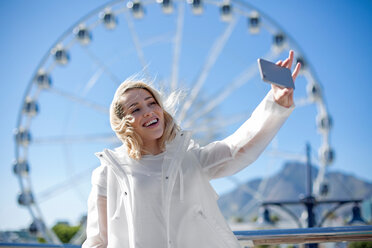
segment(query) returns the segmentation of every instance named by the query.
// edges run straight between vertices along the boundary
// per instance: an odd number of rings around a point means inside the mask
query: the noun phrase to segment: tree
[[[356,242],[351,242],[348,244],[348,248],[372,248],[372,241],[360,241]]]
[[[58,224],[54,225],[52,229],[61,241],[63,243],[68,243],[75,234],[79,231],[80,227],[80,225],[76,226],[70,226],[69,224],[63,223],[56,223]]]

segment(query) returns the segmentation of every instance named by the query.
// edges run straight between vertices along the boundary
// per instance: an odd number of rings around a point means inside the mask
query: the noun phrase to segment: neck
[[[159,154],[164,151],[160,148],[160,146],[158,140],[151,140],[153,141],[148,141],[144,142],[143,146],[141,150],[141,154],[144,155],[150,155],[148,154],[155,155]]]

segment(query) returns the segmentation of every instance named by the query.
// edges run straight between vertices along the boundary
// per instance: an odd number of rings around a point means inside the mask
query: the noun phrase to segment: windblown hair
[[[132,126],[133,118],[130,114],[125,115],[123,107],[121,104],[121,100],[124,93],[132,89],[143,89],[148,91],[163,110],[164,116],[164,131],[162,137],[160,137],[159,142],[160,147],[163,151],[165,148],[166,142],[173,140],[180,128],[175,122],[173,117],[164,108],[160,92],[151,87],[146,81],[145,79],[137,79],[136,76],[132,76],[124,81],[117,89],[110,107],[110,121],[111,127],[121,141],[126,145],[128,154],[132,158],[136,160],[141,159],[143,142],[140,136],[137,134]]]

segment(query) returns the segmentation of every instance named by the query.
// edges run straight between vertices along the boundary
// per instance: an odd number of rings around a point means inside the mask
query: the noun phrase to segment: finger
[[[293,61],[294,56],[294,52],[295,51],[291,50],[289,52],[289,61],[287,65],[285,66],[289,69],[291,69]]]
[[[287,98],[288,96],[289,101],[292,102],[291,106],[293,103],[293,97],[294,91],[292,88],[288,93]]]
[[[295,69],[292,74],[293,81],[295,81],[300,71],[301,66],[302,65],[298,62],[295,68]]]
[[[287,67],[287,66],[289,62],[289,58],[287,58],[287,59],[283,61],[282,65],[283,67]]]
[[[288,92],[287,90],[288,94],[289,95],[293,94],[294,91],[293,88],[288,88]]]
[[[290,90],[290,88],[283,88],[282,93],[283,96],[287,95]]]
[[[277,64],[275,65],[282,66],[282,62],[283,64],[282,60],[280,60],[275,63]]]

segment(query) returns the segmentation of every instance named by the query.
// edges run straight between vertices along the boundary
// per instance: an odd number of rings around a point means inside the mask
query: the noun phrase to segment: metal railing
[[[359,241],[372,241],[372,225],[366,226],[353,226],[331,227],[308,228],[290,229],[277,229],[265,230],[243,231],[235,231],[234,233],[244,248],[245,247],[251,247],[257,245],[267,245],[290,244],[322,243],[330,242]]]
[[[29,247],[38,248],[79,248],[82,246],[78,245],[72,245],[68,244],[62,245],[46,244],[36,243],[32,244],[22,243],[0,243],[0,247],[9,248],[31,248]]]
[[[368,241],[372,241],[372,225],[366,226],[353,226],[331,227],[308,228],[290,229],[253,230],[251,231],[234,231],[234,233],[243,247],[251,247],[257,245],[267,245],[290,244],[320,243],[333,242]],[[59,245],[37,244],[6,243],[0,243],[0,247],[11,248],[15,247],[20,248],[27,248],[31,247],[40,248],[56,248],[60,247],[67,248],[80,248],[80,245]]]

